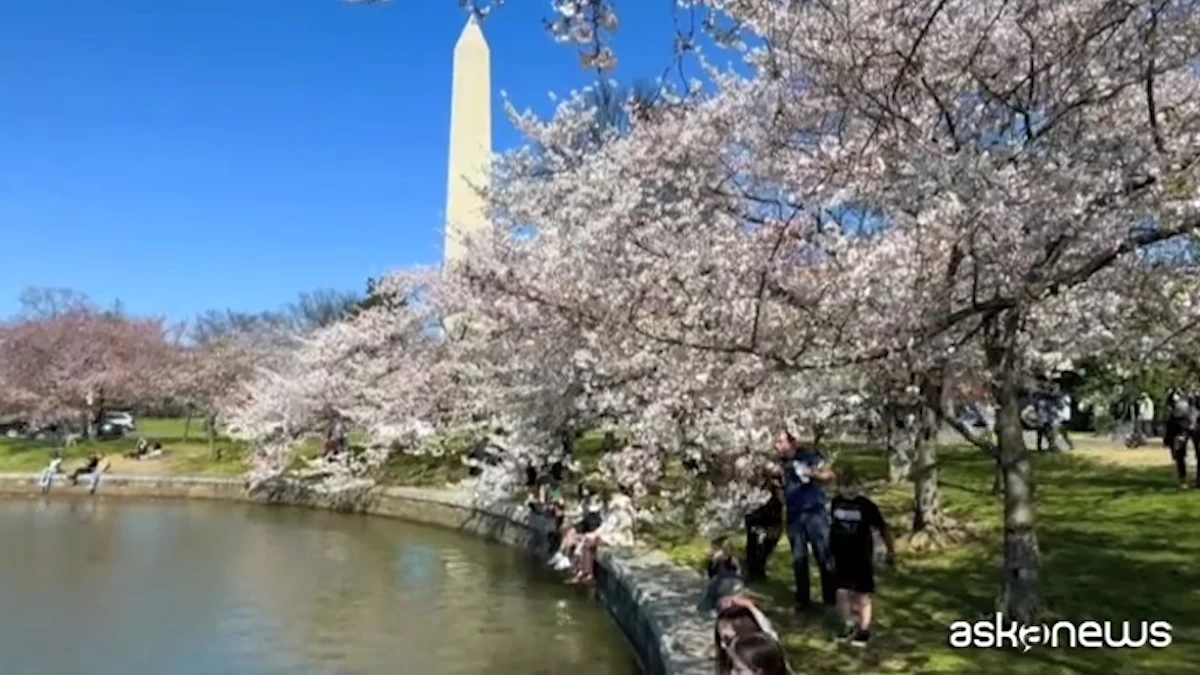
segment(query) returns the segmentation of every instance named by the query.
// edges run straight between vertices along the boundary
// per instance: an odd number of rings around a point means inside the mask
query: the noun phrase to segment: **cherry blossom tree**
[[[692,88],[648,122],[600,147],[574,152],[571,141],[589,127],[588,111],[567,101],[548,122],[517,114],[516,122],[542,152],[514,152],[500,161],[491,198],[500,235],[522,264],[488,272],[492,285],[550,310],[588,318],[605,344],[596,353],[654,360],[664,400],[704,401],[704,416],[714,417],[711,392],[682,383],[704,381],[731,392],[729,411],[765,398],[772,413],[796,404],[812,410],[831,377],[855,381],[855,371],[904,356],[914,373],[974,370],[999,408],[997,440],[977,439],[998,461],[1005,483],[1004,608],[1017,617],[1033,617],[1040,603],[1032,466],[1020,432],[1018,397],[1020,382],[1052,356],[1115,338],[1092,323],[1125,266],[1142,264],[1139,251],[1192,234],[1200,223],[1196,205],[1198,12],[1187,2],[1128,3],[1070,0],[1052,6],[1031,2],[892,2],[858,0],[839,3],[713,2],[691,3],[738,30],[724,34],[744,55],[744,70],[707,69],[708,91]],[[671,419],[658,408],[641,413],[650,429]],[[762,393],[787,388],[790,402]],[[928,407],[953,424],[938,401]],[[671,376],[675,363],[687,377]]]
[[[171,336],[162,321],[119,316],[85,307],[74,306],[41,318],[19,319],[0,328],[0,380],[3,384],[4,405],[9,412],[22,415],[34,423],[61,423],[87,416],[86,430],[92,434],[106,402],[119,402],[127,405],[153,401],[162,396],[167,384],[163,376],[172,361]]]
[[[797,411],[812,427],[882,369],[902,375],[883,391],[920,404],[923,430],[940,418],[996,458],[1006,496],[1002,607],[1015,618],[1033,619],[1040,605],[1033,471],[1020,431],[1018,392],[1027,378],[1079,353],[1128,343],[1144,325],[1119,297],[1131,289],[1130,274],[1178,279],[1149,259],[1149,252],[1193,237],[1199,223],[1196,173],[1200,142],[1195,65],[1200,43],[1200,13],[1190,0],[1144,2],[997,0],[847,0],[839,3],[697,0],[686,5],[717,42],[742,55],[740,68],[718,68],[688,41],[705,75],[605,142],[594,143],[595,113],[579,95],[566,100],[549,120],[509,111],[530,143],[498,161],[490,197],[496,231],[479,243],[464,273],[484,297],[508,297],[526,313],[553,314],[570,321],[586,342],[582,371],[609,375],[596,393],[642,440],[673,453],[700,436],[726,448],[739,448],[766,422]],[[607,0],[554,2],[553,34],[613,61],[602,42],[618,23]],[[973,436],[945,409],[945,374],[983,384],[998,413],[995,438]],[[1191,297],[1183,290],[1171,298],[1186,317]]]
[[[351,493],[370,487],[373,478],[395,445],[411,445],[428,425],[448,426],[454,413],[453,362],[439,357],[448,343],[438,336],[436,306],[430,301],[438,279],[433,273],[417,271],[392,275],[376,285],[377,300],[353,317],[297,338],[296,348],[279,353],[273,363],[261,364],[229,415],[230,432],[256,443],[250,480],[255,487],[295,479],[324,494]],[[368,436],[369,446],[363,451],[313,462],[302,476],[290,474],[298,442],[324,432],[332,417],[345,419]]]
[[[258,370],[284,353],[288,346],[281,335],[261,331],[225,335],[199,344],[180,348],[168,376],[170,380],[169,391],[171,399],[184,405],[189,412],[189,423],[192,411],[199,411],[203,417],[206,434],[211,450],[214,446],[218,419],[226,411],[237,406],[245,386]]]

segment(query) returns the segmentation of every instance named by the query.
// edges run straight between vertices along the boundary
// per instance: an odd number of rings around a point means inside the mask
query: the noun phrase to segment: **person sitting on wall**
[[[558,551],[550,560],[550,566],[559,571],[566,571],[574,566],[578,547],[583,537],[597,530],[603,522],[603,501],[600,495],[588,488],[588,486],[580,484],[579,489],[580,506],[581,511],[579,520],[570,526],[564,528],[560,526],[560,534]]]
[[[100,457],[97,465],[90,475],[89,493],[94,494],[98,487],[100,481],[101,475],[109,471],[111,467],[111,461],[106,457]]]
[[[55,456],[44,470],[41,475],[39,483],[43,494],[48,492],[51,488],[54,476],[62,473],[62,468],[63,458],[60,456]]]
[[[635,522],[635,513],[632,500],[628,495],[618,492],[608,503],[602,522],[596,530],[582,536],[578,546],[579,552],[577,557],[575,573],[572,582],[576,583],[591,584],[594,578],[596,556],[601,545],[618,546],[632,546],[634,542],[633,533]]]
[[[70,475],[70,479],[73,485],[78,485],[78,481],[80,476],[94,473],[99,465],[100,459],[97,453],[93,452],[89,455],[84,465],[75,469]]]

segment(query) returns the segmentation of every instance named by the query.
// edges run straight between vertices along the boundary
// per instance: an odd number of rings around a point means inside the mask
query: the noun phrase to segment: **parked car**
[[[104,414],[101,426],[107,426],[122,427],[127,432],[136,430],[135,420],[130,412],[112,411]]]
[[[9,417],[0,421],[0,436],[11,438],[17,438],[23,436],[26,431],[27,425],[23,420]]]
[[[105,413],[98,428],[98,436],[102,439],[109,439],[122,437],[136,430],[136,425],[134,419],[130,413],[126,412],[113,411]]]

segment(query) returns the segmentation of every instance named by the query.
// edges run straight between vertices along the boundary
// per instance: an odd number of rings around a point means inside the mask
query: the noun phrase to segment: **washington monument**
[[[487,217],[485,199],[477,192],[488,185],[488,164],[492,152],[490,50],[477,19],[473,14],[461,33],[454,50],[453,76],[444,252],[444,266],[460,261],[465,255],[465,239],[480,235],[486,227]]]

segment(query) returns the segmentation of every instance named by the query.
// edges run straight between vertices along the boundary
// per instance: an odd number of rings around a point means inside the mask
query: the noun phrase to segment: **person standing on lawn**
[[[1069,449],[1074,451],[1074,444],[1069,435],[1069,427],[1071,422],[1073,402],[1070,395],[1062,391],[1061,386],[1056,384],[1054,388],[1055,418],[1054,430]]]
[[[1153,400],[1148,393],[1143,391],[1140,395],[1138,400],[1137,407],[1138,431],[1143,439],[1148,439],[1154,437],[1155,406]]]
[[[778,466],[768,458],[756,454],[739,460],[738,474],[748,482],[769,492],[768,501],[744,517],[744,527],[746,538],[746,552],[745,581],[764,581],[767,576],[767,564],[781,536],[784,522],[784,505],[782,499],[782,482],[778,471],[771,471]]]
[[[815,448],[801,445],[790,430],[784,429],[776,436],[775,447],[781,459],[780,471],[784,485],[784,499],[786,507],[786,530],[792,554],[792,561],[796,587],[795,596],[795,608],[798,613],[807,613],[811,607],[808,555],[810,548],[816,560],[821,581],[823,604],[828,611],[834,609],[836,596],[829,545],[830,527],[827,496],[824,487],[835,479],[835,475],[825,456]]]
[[[1200,487],[1200,448],[1197,444],[1197,410],[1191,395],[1186,391],[1177,388],[1168,393],[1167,404],[1168,416],[1166,433],[1164,437],[1164,443],[1170,450],[1180,488],[1185,490],[1188,486],[1186,461],[1187,447],[1190,440],[1197,458],[1197,467],[1196,484]]]
[[[837,603],[845,628],[840,637],[855,646],[866,646],[870,639],[870,629],[873,616],[872,597],[875,591],[874,548],[874,532],[878,531],[886,546],[886,563],[890,568],[894,563],[894,541],[890,530],[876,504],[861,494],[861,485],[855,472],[847,466],[838,476],[838,493],[831,502],[831,524],[830,547],[834,562],[837,590]]]

